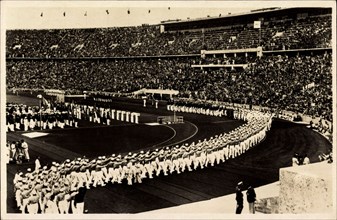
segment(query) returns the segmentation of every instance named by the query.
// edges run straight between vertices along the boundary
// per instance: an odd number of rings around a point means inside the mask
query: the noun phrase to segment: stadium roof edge
[[[189,19],[183,20],[163,21],[161,21],[158,25],[177,24],[181,23],[185,23],[199,21],[213,20],[221,18],[230,18],[243,16],[248,15],[262,14],[274,12],[279,11],[283,11],[291,9],[299,9],[310,8],[308,7],[288,7],[280,8],[282,7],[279,7],[275,8],[269,8],[269,10],[257,9],[259,10],[252,10],[248,12],[244,12],[240,13],[223,15],[219,16],[206,17],[202,18]],[[328,7],[309,7],[312,8],[330,8]]]

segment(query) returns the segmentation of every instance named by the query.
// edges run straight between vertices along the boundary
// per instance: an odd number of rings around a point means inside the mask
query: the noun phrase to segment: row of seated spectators
[[[264,56],[260,59],[256,58],[254,63],[243,69],[228,70],[224,68],[191,68],[192,64],[200,63],[200,59],[191,60],[191,58],[145,59],[130,59],[99,61],[91,60],[66,60],[52,61],[48,60],[38,61],[7,61],[7,88],[45,88],[74,89],[82,91],[102,91],[123,93],[136,91],[143,88],[154,89],[172,89],[180,91],[180,96],[184,97],[252,104],[298,112],[314,116],[319,116],[332,121],[332,57],[331,52],[319,55],[311,56],[298,55],[293,57],[284,56]]]
[[[331,15],[320,17],[310,17],[298,20],[267,21],[262,23],[261,33],[250,24],[231,26],[226,26],[215,29],[166,33],[160,33],[160,27],[156,25],[132,27],[101,28],[91,29],[36,30],[7,30],[6,57],[103,57],[147,56],[168,55],[199,54],[201,49],[215,50],[224,49],[249,48],[254,48],[260,45],[266,50],[291,49],[321,47],[331,47]]]
[[[253,63],[256,61],[257,57],[255,56],[231,56],[221,57],[213,55],[213,56],[204,58],[199,60],[200,61],[196,64],[209,65],[224,65],[241,64],[248,64]]]
[[[264,38],[265,41],[263,45],[265,50],[281,50],[288,49],[307,48],[311,45],[314,47],[319,47],[323,48],[327,47],[331,47],[332,32],[331,27],[331,17],[308,17],[308,18],[295,21],[291,20],[286,20],[277,22],[269,23],[267,29],[266,27],[266,32],[269,32],[269,37]]]

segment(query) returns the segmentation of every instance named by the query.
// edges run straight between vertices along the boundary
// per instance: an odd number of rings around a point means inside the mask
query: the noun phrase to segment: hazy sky
[[[57,28],[78,28],[101,27],[128,26],[135,26],[143,24],[156,24],[163,20],[174,19],[186,19],[190,16],[190,19],[211,16],[227,15],[230,11],[233,14],[237,13],[248,12],[253,9],[273,7],[310,6],[324,6],[324,2],[317,3],[312,1],[308,2],[301,1],[297,2],[288,2],[284,1],[280,2],[261,2],[251,1],[247,2],[241,1],[166,1],[73,1],[2,1],[2,7],[3,25],[8,29],[26,29]],[[126,13],[129,9],[130,14]],[[83,16],[86,12],[87,16]],[[108,10],[109,14],[105,11]]]

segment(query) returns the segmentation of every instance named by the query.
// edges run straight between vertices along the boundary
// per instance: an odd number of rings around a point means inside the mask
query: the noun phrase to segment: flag
[[[117,47],[119,45],[115,43],[111,43],[110,42],[109,47],[113,49]]]
[[[169,39],[168,43],[169,45],[173,44],[175,40],[175,39],[174,39],[170,41]]]
[[[137,47],[142,45],[142,43],[138,42],[136,43],[132,43],[131,46],[133,47]]]
[[[282,37],[284,33],[285,32],[277,32],[272,38]]]
[[[49,48],[51,49],[55,49],[58,48],[58,45],[53,45]]]
[[[189,42],[189,47],[192,47],[190,46],[198,40],[195,39],[191,39],[193,40]]]
[[[303,87],[302,90],[304,91],[311,88],[315,87],[315,83],[313,82],[311,83],[310,83]]]
[[[12,48],[15,49],[21,49],[22,45],[16,45]]]
[[[73,49],[74,51],[77,50],[81,50],[84,46],[84,44],[80,44],[78,45]]]
[[[257,29],[261,28],[261,21],[254,21],[254,28]]]
[[[45,99],[42,95],[42,104],[43,106],[47,106],[49,109],[50,105],[50,104],[47,99]]]

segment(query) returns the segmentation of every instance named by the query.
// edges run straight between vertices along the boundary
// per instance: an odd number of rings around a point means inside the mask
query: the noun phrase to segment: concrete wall
[[[279,212],[279,206],[278,201],[279,203],[279,197],[277,196],[278,197],[273,197],[258,199],[255,204],[256,211],[259,212],[267,214],[278,214]]]
[[[333,169],[333,165],[326,162],[322,162],[318,163],[303,166],[291,167],[280,169],[280,182],[279,205],[279,213],[292,213],[296,214],[311,213],[328,213],[333,211],[333,204],[332,200],[334,191],[332,187]]]

